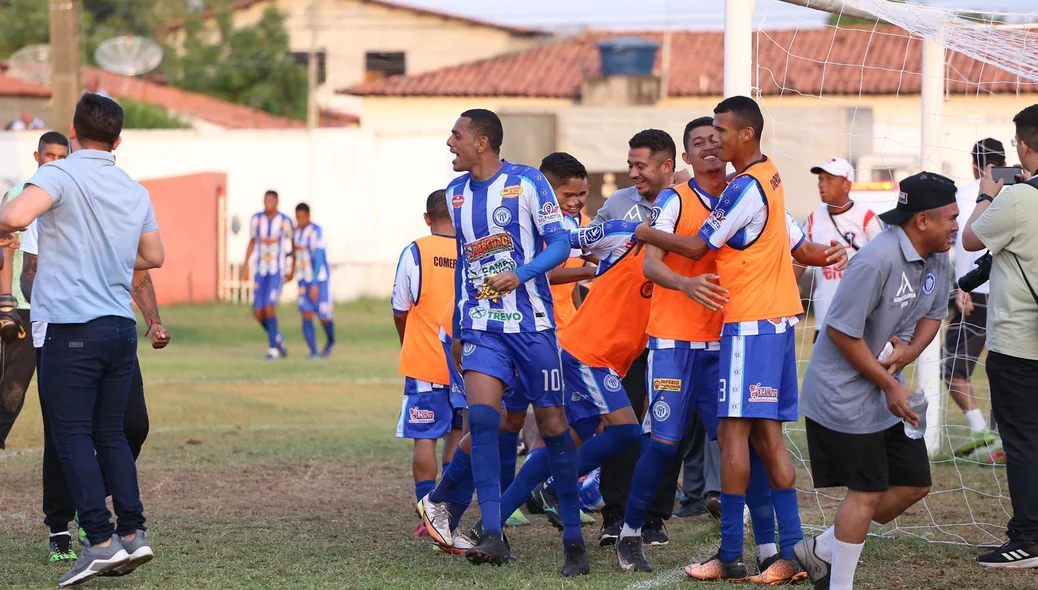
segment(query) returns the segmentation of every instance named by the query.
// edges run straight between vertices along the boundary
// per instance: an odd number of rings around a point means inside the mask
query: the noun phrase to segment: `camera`
[[[993,259],[992,255],[989,251],[975,261],[976,268],[962,276],[958,281],[958,288],[964,292],[970,292],[987,282],[989,280]]]

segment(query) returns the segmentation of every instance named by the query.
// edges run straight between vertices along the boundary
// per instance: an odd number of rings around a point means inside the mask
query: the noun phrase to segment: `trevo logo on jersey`
[[[508,252],[514,250],[514,243],[510,234],[506,233],[497,233],[481,238],[465,245],[464,250],[467,260],[471,262],[480,260],[499,253]]]

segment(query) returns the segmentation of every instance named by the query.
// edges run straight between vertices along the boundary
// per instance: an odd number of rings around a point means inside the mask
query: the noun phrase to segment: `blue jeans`
[[[83,528],[91,544],[104,542],[115,532],[126,535],[144,527],[143,507],[140,501],[135,462],[124,433],[123,417],[130,392],[136,359],[137,337],[135,322],[126,318],[107,316],[82,324],[49,324],[41,355],[39,387],[56,449]],[[118,518],[118,527],[113,527],[110,514],[105,503],[106,483]]]

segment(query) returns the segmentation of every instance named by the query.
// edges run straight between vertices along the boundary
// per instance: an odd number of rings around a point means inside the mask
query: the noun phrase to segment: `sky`
[[[594,27],[598,28],[637,29],[663,28],[668,21],[673,28],[686,29],[723,29],[724,11],[724,0],[523,0],[519,2],[504,2],[500,0],[397,0],[403,3],[473,17],[503,24],[555,29]],[[756,0],[755,26],[769,28],[788,28],[823,25],[827,15],[820,12],[788,4],[779,0]],[[1035,0],[928,0],[927,4],[943,7],[968,8],[1021,13],[1037,13]]]

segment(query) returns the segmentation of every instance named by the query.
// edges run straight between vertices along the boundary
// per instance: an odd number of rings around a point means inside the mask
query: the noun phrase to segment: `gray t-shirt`
[[[53,206],[39,218],[39,238],[38,273],[34,283],[31,319],[35,322],[66,323],[84,323],[103,316],[116,316],[134,319],[130,288],[141,235],[158,229],[150,199],[146,190],[115,165],[115,157],[110,151],[78,150],[65,159],[43,165],[27,182],[46,191],[53,199]]]
[[[615,219],[640,222],[649,219],[652,206],[647,199],[639,194],[634,186],[618,189],[610,196],[599,210],[591,223],[598,224]]]
[[[943,320],[948,314],[951,273],[948,253],[935,254],[927,259],[922,259],[901,227],[890,227],[867,244],[852,258],[834,295],[824,324],[854,338],[863,338],[874,356],[878,356],[891,337],[896,336],[907,344],[911,339],[917,323],[923,318]],[[885,396],[878,385],[860,373],[840,352],[822,328],[808,365],[801,392],[800,412],[828,429],[851,434],[873,433],[888,429],[901,421],[888,410]]]

